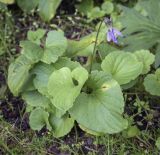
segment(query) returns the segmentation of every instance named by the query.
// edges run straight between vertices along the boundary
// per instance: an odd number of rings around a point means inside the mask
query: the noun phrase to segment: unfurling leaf
[[[43,108],[38,107],[32,111],[29,118],[29,123],[31,127],[33,130],[36,130],[40,131],[45,125],[49,131],[50,129],[51,131],[51,127],[48,120],[49,118],[49,113],[44,110]]]

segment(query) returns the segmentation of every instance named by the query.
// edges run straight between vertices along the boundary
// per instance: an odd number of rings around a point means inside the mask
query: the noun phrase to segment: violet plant
[[[92,33],[78,41],[69,40],[64,36],[64,32],[60,30],[49,31],[47,34],[44,29],[39,29],[36,31],[28,31],[27,40],[21,42],[22,52],[16,60],[10,64],[8,72],[8,85],[12,93],[16,96],[21,96],[27,104],[26,112],[30,113],[29,120],[30,127],[34,130],[41,130],[44,126],[56,137],[61,137],[70,132],[74,125],[75,120],[78,123],[81,129],[93,135],[112,134],[120,132],[127,128],[128,122],[123,116],[125,103],[122,91],[122,86],[129,83],[143,73],[143,69],[147,73],[149,66],[154,62],[154,57],[150,52],[146,51],[139,53],[137,50],[136,54],[132,53],[128,53],[121,51],[115,51],[108,54],[99,64],[100,68],[96,70],[93,66],[96,62],[96,57],[97,45],[101,43],[99,40],[99,33],[103,21],[102,21],[97,32]],[[92,57],[90,63],[84,64],[77,61],[73,61],[78,55],[82,55],[89,49],[92,44],[93,46],[92,53],[87,57]],[[113,42],[117,43],[117,37],[118,33],[112,28],[112,35],[108,34]],[[152,56],[152,60],[147,63],[143,62],[143,55],[146,54],[149,60]],[[41,46],[43,40],[44,46]]]

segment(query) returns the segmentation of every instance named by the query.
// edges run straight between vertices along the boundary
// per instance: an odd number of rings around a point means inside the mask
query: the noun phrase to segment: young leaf
[[[48,64],[50,64],[52,61],[53,63],[57,61],[59,56],[63,56],[61,55],[66,51],[67,45],[67,40],[64,36],[63,32],[59,31],[50,31],[47,35],[46,42],[44,50],[44,54],[42,58],[42,61]]]
[[[88,87],[87,93],[81,93],[77,98],[73,106],[69,111],[69,112],[74,119],[81,125],[90,130],[101,133],[110,133],[108,134],[116,133],[121,131],[127,127],[127,120],[123,119],[122,115],[124,106],[123,93],[122,95],[121,89],[118,83],[114,80],[107,74],[103,72],[93,71],[86,84]]]
[[[101,8],[102,6],[102,10],[104,10],[106,14],[111,14],[113,12],[114,8],[114,6],[112,2],[106,1],[102,4]]]
[[[136,125],[132,126],[130,126],[128,130],[127,128],[127,137],[129,138],[137,136],[140,134],[140,130],[138,129]]]
[[[50,125],[48,120],[49,116],[49,113],[47,112],[42,108],[38,107],[39,108],[34,109],[31,113],[29,117],[29,122],[30,126],[33,130],[37,130],[40,131],[46,124],[47,129],[50,130],[52,129]]]
[[[93,9],[94,5],[94,4],[93,0],[82,0],[82,2],[78,5],[76,5],[76,7],[80,13],[84,14],[82,15],[87,15],[87,13],[91,11]]]
[[[29,72],[29,71],[32,67],[33,63],[27,58],[23,55],[22,55],[18,57],[14,62],[10,64],[8,71],[8,85],[11,91],[15,96],[19,95],[19,94],[23,89],[24,85],[26,84],[30,77]]]
[[[39,8],[38,6],[39,12],[39,14],[41,18],[45,21],[48,21],[52,19],[55,15],[56,11],[62,0],[40,0],[39,3]]]
[[[75,100],[79,94],[83,85],[87,79],[88,77],[88,73],[84,68],[80,67],[77,68],[72,71],[68,68],[66,67],[64,67],[52,73],[49,79],[48,86],[48,90],[50,97],[51,95],[51,100],[54,106],[59,109],[65,111],[72,107]]]
[[[65,136],[66,134],[70,132],[74,125],[74,119],[69,117],[68,115],[65,115],[60,118],[55,116],[56,115],[51,114],[50,119],[49,117],[49,121],[52,127],[52,132],[54,136],[58,138],[59,137]]]
[[[145,90],[151,94],[151,95],[155,95],[160,96],[160,69],[157,69],[155,73],[156,74],[149,74],[145,77],[144,82]]]
[[[150,70],[150,65],[153,64],[154,60],[155,60],[155,56],[151,53],[149,52],[151,51],[145,50],[139,50],[133,53],[135,54],[135,55],[139,61],[143,63],[142,75],[143,74],[145,74],[149,72]]]
[[[90,17],[89,21],[93,21],[91,20],[96,19],[104,16],[105,15],[105,11],[102,10],[98,7],[94,7],[90,12],[89,11],[87,15],[88,17],[89,19]]]
[[[117,80],[120,85],[128,83],[132,80],[133,80],[137,77],[142,73],[142,69],[143,67],[142,62],[139,62],[134,54],[130,53],[127,52],[127,53],[120,51],[117,51],[110,53],[106,56],[101,65],[103,71],[104,71],[111,74],[115,80]]]
[[[35,31],[30,31],[32,30],[28,31],[27,36],[28,40],[39,45],[40,45],[40,39],[42,39],[46,31],[43,29],[38,29]]]

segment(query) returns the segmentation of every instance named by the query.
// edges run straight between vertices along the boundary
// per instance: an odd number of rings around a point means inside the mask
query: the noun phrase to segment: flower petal
[[[119,36],[123,36],[121,32],[118,30],[114,28],[113,29],[114,34],[117,38]]]
[[[111,32],[111,36],[113,37],[111,37],[113,42],[117,44],[118,44],[117,36],[114,34],[114,29],[112,27]]]
[[[109,43],[112,39],[112,35],[111,31],[108,31],[107,34],[107,40]]]

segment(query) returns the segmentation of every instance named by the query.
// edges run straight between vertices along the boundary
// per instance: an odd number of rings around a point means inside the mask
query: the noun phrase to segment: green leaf
[[[35,88],[42,94],[46,96],[49,96],[47,88],[48,81],[50,76],[55,69],[53,65],[49,65],[41,62],[37,64],[36,65],[33,69],[32,71],[33,72],[31,73],[36,75],[33,81]]]
[[[160,137],[158,137],[156,141],[156,145],[159,150],[160,150]]]
[[[149,74],[145,77],[144,82],[145,90],[151,94],[151,95],[155,95],[160,96],[160,69],[157,69],[155,73],[156,74]]]
[[[105,11],[101,10],[99,7],[95,7],[89,12],[88,12],[87,16],[89,16],[87,17],[91,19],[88,21],[92,21],[91,20],[99,18],[104,16],[105,15]]]
[[[96,36],[93,32],[92,34],[86,36],[82,38],[78,41],[72,40],[68,40],[68,47],[66,53],[67,56],[74,56],[78,53],[80,53],[80,51],[84,50],[89,46],[95,41]]]
[[[143,49],[148,49],[150,48],[157,43],[159,43],[160,39],[160,23],[159,19],[160,17],[160,13],[155,10],[160,10],[160,1],[158,0],[142,0],[144,1],[139,1],[137,5],[140,5],[142,9],[143,13],[142,13],[138,11],[133,8],[121,7],[123,11],[121,16],[120,21],[122,25],[122,28],[126,28],[125,29],[123,32],[124,36],[128,36],[121,39],[124,44],[127,45],[124,49],[128,51],[133,51]],[[144,13],[145,11],[145,15]]]
[[[7,4],[12,4],[16,1],[14,0],[0,0],[0,2]]]
[[[54,106],[59,109],[65,111],[72,107],[75,100],[79,94],[83,85],[87,79],[88,77],[88,73],[84,68],[80,67],[77,68],[72,71],[68,68],[67,67],[63,67],[63,68],[52,73],[52,74],[49,79],[48,86],[48,90],[50,97],[51,95],[51,100]]]
[[[8,85],[11,91],[15,96],[19,95],[20,91],[21,93],[25,84],[26,84],[30,77],[29,72],[29,71],[32,67],[32,65],[33,63],[23,55],[22,55],[18,57],[14,62],[10,64],[8,71]]]
[[[138,61],[135,55],[131,53],[126,53],[122,51],[116,51],[111,53],[110,53],[106,56],[101,65],[103,71],[104,71],[111,74],[115,80],[117,80],[120,85],[128,83],[132,80],[133,80],[139,76],[142,72],[142,67],[143,67],[142,63]]]
[[[52,127],[53,135],[58,138],[59,137],[60,137],[64,136],[70,132],[74,125],[74,119],[69,117],[68,115],[64,115],[64,116],[60,118],[55,116],[56,115],[51,114],[50,119],[49,117],[49,121]]]
[[[28,31],[27,36],[28,40],[39,45],[40,45],[40,39],[42,39],[46,31],[43,29],[38,29],[35,31],[30,31],[32,30]]]
[[[127,120],[123,119],[122,115],[124,106],[124,101],[122,92],[120,87],[118,83],[114,80],[107,74],[103,72],[93,71],[86,84],[87,86],[87,93],[82,92],[78,97],[75,102],[73,106],[69,111],[71,115],[78,123],[86,128],[95,132],[104,133],[110,133],[108,134],[116,133],[121,131],[127,127]]]
[[[31,91],[29,92],[25,92],[22,94],[22,98],[26,101],[28,105],[35,107],[39,107],[48,108],[50,103],[49,99],[44,96],[43,96],[39,93],[36,91]]]
[[[56,12],[56,11],[62,0],[40,0],[39,5],[39,14],[41,18],[45,21],[49,21],[50,20],[55,16]]]
[[[143,74],[145,74],[149,72],[150,70],[150,65],[153,64],[153,63],[155,59],[155,57],[152,53],[151,54],[149,50],[139,50],[133,53],[135,54],[135,55],[139,61],[143,63],[142,75]]]
[[[129,127],[129,129],[127,131],[127,137],[129,138],[137,136],[140,134],[140,130],[136,127],[138,126],[133,126]]]
[[[51,127],[48,120],[49,116],[49,113],[47,112],[43,109],[39,107],[35,109],[31,112],[31,113],[29,117],[29,122],[30,126],[33,130],[37,130],[39,131],[46,125],[48,130],[51,130]]]
[[[33,10],[33,8],[34,10],[36,6],[37,6],[39,2],[39,0],[32,0],[28,2],[28,0],[16,0],[17,3],[20,8],[24,11],[29,12]]]
[[[75,61],[76,62],[72,61],[71,60],[71,59],[66,57],[62,57],[58,59],[59,60],[55,62],[54,65],[55,69],[59,70],[60,69],[63,67],[67,67],[71,69],[72,70],[76,68],[81,66],[80,63]]]
[[[102,6],[102,10],[104,10],[106,14],[111,14],[113,12],[114,8],[114,6],[112,2],[106,1],[102,4],[101,8]]]
[[[82,15],[87,15],[88,12],[91,12],[92,8],[93,10],[94,5],[93,0],[82,0],[82,2],[78,5],[76,5],[76,7],[80,13],[84,14]]]
[[[30,41],[22,41],[21,40],[20,45],[22,48],[22,54],[24,54],[28,59],[34,63],[36,63],[41,60],[42,57],[44,53],[42,48],[38,45]]]
[[[94,43],[93,43],[84,49],[80,51],[75,55],[79,56],[83,56],[87,57],[92,55],[94,47]]]
[[[33,111],[34,107],[28,104],[26,106],[25,112],[28,113],[32,111]]]
[[[58,57],[62,56],[65,51],[66,51],[67,45],[67,40],[64,36],[64,33],[60,31],[50,31],[47,35],[46,42],[44,50],[44,54],[42,58],[42,61],[49,64],[52,62],[54,63],[55,62],[58,60]]]
[[[93,46],[95,42],[96,38],[96,34],[98,33],[94,32],[90,34],[84,37],[83,37],[78,41],[72,40],[68,40],[68,47],[66,53],[67,56],[71,57],[77,55],[82,56],[87,55],[87,56],[92,54],[93,52]],[[97,40],[97,45],[101,43],[104,39],[104,33],[99,33],[98,42]]]

